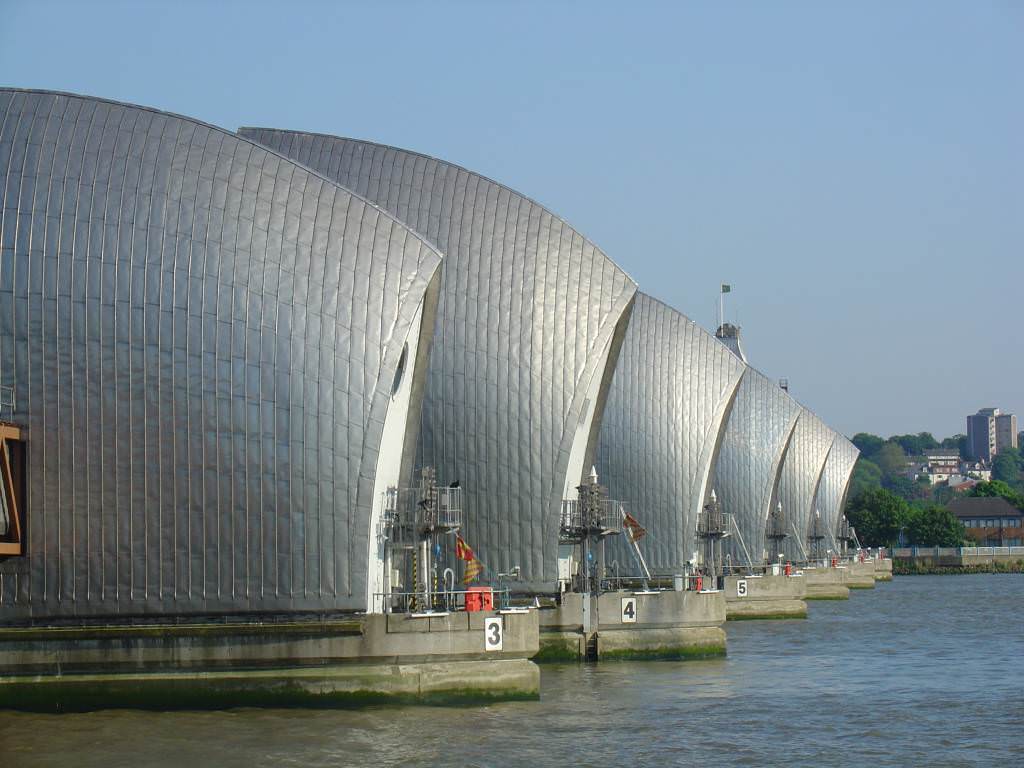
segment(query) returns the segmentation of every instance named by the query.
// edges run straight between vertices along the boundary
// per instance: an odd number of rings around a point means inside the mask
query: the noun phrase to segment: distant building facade
[[[968,447],[971,458],[989,461],[1002,450],[1018,447],[1017,421],[1015,414],[1002,414],[998,408],[983,408],[973,415],[967,416],[967,427]]]
[[[967,536],[984,546],[1021,546],[1024,541],[1024,511],[1018,509],[1001,497],[983,497],[979,498],[959,498],[951,501],[948,507],[967,530]]]
[[[1018,448],[1019,444],[1017,426],[1017,417],[1013,414],[1001,414],[996,416],[996,447],[997,453],[1010,448]]]

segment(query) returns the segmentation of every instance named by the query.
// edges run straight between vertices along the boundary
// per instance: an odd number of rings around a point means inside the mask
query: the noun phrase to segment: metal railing
[[[573,538],[588,532],[619,533],[622,527],[622,515],[620,511],[621,501],[606,499],[582,505],[578,499],[564,499],[561,506],[560,527],[563,537]]]
[[[391,487],[385,491],[382,525],[392,545],[414,544],[426,533],[438,531],[444,532],[458,530],[463,524],[462,488],[439,487],[426,494],[420,487],[398,488]]]
[[[435,592],[428,592],[425,597],[424,592],[390,592],[374,593],[374,610],[378,612],[418,614],[443,613],[452,613],[466,610],[466,598],[467,594],[481,595],[480,591],[445,589]],[[490,588],[493,610],[506,610],[512,607],[510,590],[506,588]]]
[[[730,530],[731,524],[731,513],[722,511],[720,508],[708,505],[698,515],[697,534],[702,537],[715,536],[723,536]]]
[[[1024,555],[1024,546],[1010,546],[1002,547],[998,546],[956,547],[920,547],[915,546],[909,547],[897,548],[891,551],[894,557],[929,556],[980,556],[1003,555]]]

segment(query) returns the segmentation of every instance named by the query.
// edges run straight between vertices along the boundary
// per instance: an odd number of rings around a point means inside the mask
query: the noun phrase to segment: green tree
[[[1019,454],[1013,449],[1002,451],[995,456],[992,463],[992,479],[995,481],[1000,481],[1015,489],[1019,489],[1021,482],[1021,473],[1019,465]]]
[[[963,545],[965,538],[965,528],[950,510],[937,504],[930,503],[923,506],[911,508],[906,520],[905,530],[908,543],[923,546],[955,547]]]
[[[940,445],[931,434],[927,432],[922,432],[917,434],[897,435],[889,438],[889,442],[893,442],[897,444],[909,455],[919,456],[923,454],[925,450],[936,448]]]
[[[905,452],[900,445],[896,443],[886,442],[878,451],[874,460],[881,470],[884,478],[889,479],[901,474],[905,469],[907,465]]]
[[[958,434],[951,437],[944,438],[941,442],[939,447],[949,449],[958,448],[960,443],[960,439],[967,437],[962,434]]]
[[[932,496],[935,502],[942,505],[948,504],[951,500],[957,496],[956,492],[946,484],[934,486]]]
[[[869,433],[857,433],[851,440],[860,451],[862,456],[867,459],[871,459],[881,448],[885,442],[883,438]]]
[[[881,487],[882,479],[882,473],[880,468],[870,460],[860,457],[856,463],[851,477],[850,488],[850,495],[854,496],[864,490]]]
[[[931,487],[926,478],[922,482],[913,480],[908,477],[901,475],[897,475],[888,477],[883,480],[882,487],[887,489],[909,502],[931,498]]]
[[[876,488],[866,490],[856,495],[848,502],[846,515],[849,521],[855,528],[861,543],[870,546],[890,546],[898,540],[900,532],[905,525],[910,514],[910,506],[903,498],[883,488]]]

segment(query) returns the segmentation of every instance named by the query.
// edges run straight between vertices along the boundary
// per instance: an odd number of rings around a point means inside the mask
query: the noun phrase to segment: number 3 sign
[[[486,618],[484,623],[485,635],[485,651],[501,651],[503,643],[503,626],[501,617]]]

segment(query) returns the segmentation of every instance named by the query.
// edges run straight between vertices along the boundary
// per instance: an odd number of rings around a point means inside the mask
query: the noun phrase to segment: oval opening
[[[408,344],[406,343],[403,348],[395,373],[392,389],[392,397],[397,395],[403,382],[405,370],[407,365],[408,353]]]

